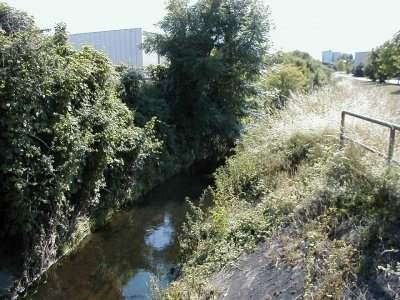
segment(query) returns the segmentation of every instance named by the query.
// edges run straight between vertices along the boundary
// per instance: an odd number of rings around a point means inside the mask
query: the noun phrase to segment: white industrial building
[[[322,54],[322,63],[325,64],[335,64],[339,59],[342,53],[340,52],[335,52],[331,50],[327,50],[329,51],[323,51]]]
[[[354,63],[354,67],[358,67],[356,66],[363,64],[364,62],[364,61],[369,53],[370,52],[355,52]]]
[[[160,64],[164,59],[156,53],[145,53],[141,46],[147,36],[152,34],[141,30],[141,28],[132,28],[130,29],[125,29],[105,31],[84,33],[72,34],[69,37],[71,42],[77,50],[81,50],[82,47],[86,45],[91,45],[96,49],[107,54],[111,61],[115,64],[124,64],[135,67],[140,68],[153,64]]]

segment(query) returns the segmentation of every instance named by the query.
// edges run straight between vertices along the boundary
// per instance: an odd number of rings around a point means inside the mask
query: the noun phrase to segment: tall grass
[[[392,290],[386,292],[393,296],[400,296],[400,291],[396,289],[396,265],[400,260],[396,252],[382,255],[383,251],[400,248],[400,237],[397,231],[400,225],[400,172],[397,166],[387,164],[384,159],[349,142],[343,149],[339,148],[340,114],[344,110],[399,123],[399,112],[386,104],[387,95],[381,89],[371,89],[349,79],[341,79],[331,86],[321,88],[308,95],[294,94],[284,108],[271,115],[267,115],[251,124],[235,148],[235,154],[215,173],[216,181],[215,187],[206,191],[204,197],[212,197],[216,205],[206,212],[197,207],[188,221],[181,239],[181,247],[184,260],[182,278],[171,286],[167,298],[192,298],[215,295],[219,290],[208,280],[211,274],[234,262],[244,250],[254,248],[261,242],[269,243],[272,239],[284,240],[282,253],[287,253],[283,259],[288,264],[299,263],[298,258],[304,257],[303,262],[306,272],[304,297],[309,299],[344,298],[359,298],[375,295],[368,283],[371,278]],[[345,121],[347,134],[381,150],[388,138],[388,132],[349,118]],[[400,152],[398,143],[395,152]]]

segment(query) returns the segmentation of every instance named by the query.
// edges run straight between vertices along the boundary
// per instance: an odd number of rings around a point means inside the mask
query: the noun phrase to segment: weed
[[[341,110],[347,110],[395,122],[399,122],[399,114],[382,104],[386,98],[377,90],[368,89],[349,80],[340,80],[334,85],[320,89],[308,95],[294,95],[286,104],[285,108],[265,118],[257,116],[235,148],[235,154],[215,173],[216,185],[205,193],[214,200],[215,206],[206,211],[194,206],[181,241],[184,262],[182,268],[183,276],[171,286],[167,298],[206,298],[219,289],[210,283],[210,276],[236,260],[243,251],[255,248],[257,244],[274,236],[280,238],[285,250],[275,258],[289,265],[299,264],[303,256],[306,269],[304,295],[305,299],[354,298],[356,294],[374,295],[373,288],[368,286],[371,278],[375,278],[378,270],[390,279],[398,275],[399,254],[381,255],[383,251],[400,249],[400,237],[398,233],[400,208],[400,170],[398,166],[388,164],[378,156],[348,142],[341,150],[338,144]],[[388,137],[372,127],[360,126],[359,122],[346,119],[346,132],[376,147],[383,146]],[[394,297],[399,295],[396,289],[386,290],[384,280],[379,283],[386,294]],[[279,234],[284,230],[290,235]],[[397,144],[395,152],[400,150]]]

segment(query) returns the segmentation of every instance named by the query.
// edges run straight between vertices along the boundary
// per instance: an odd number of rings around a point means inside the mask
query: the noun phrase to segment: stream
[[[179,247],[177,238],[189,207],[185,199],[187,197],[196,202],[204,189],[210,183],[198,174],[185,173],[169,179],[162,185],[154,189],[145,196],[142,204],[138,204],[118,214],[110,221],[106,227],[90,236],[77,251],[63,259],[43,275],[41,282],[38,286],[31,289],[28,299],[150,299],[151,295],[155,290],[154,286],[165,287],[176,278],[178,271],[176,267],[179,257]]]

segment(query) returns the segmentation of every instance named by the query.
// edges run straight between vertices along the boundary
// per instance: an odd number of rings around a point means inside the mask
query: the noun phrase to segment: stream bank
[[[204,168],[197,168],[173,177],[151,191],[145,196],[142,203],[135,205],[113,217],[105,227],[88,237],[76,251],[64,258],[43,275],[38,285],[30,289],[27,299],[72,299],[77,297],[87,299],[148,299],[151,292],[153,283],[164,287],[177,276],[178,271],[177,264],[179,257],[179,250],[178,237],[181,226],[189,209],[186,197],[196,202],[205,187],[212,182],[206,174],[200,174],[199,169],[203,172]]]

